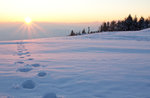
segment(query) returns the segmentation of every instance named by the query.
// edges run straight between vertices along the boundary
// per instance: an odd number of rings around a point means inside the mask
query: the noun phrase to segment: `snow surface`
[[[38,39],[28,40],[20,41],[22,40],[12,41],[1,41],[0,44],[0,98],[149,98],[150,96],[150,29],[140,31],[132,32],[108,32],[97,34],[92,34],[80,36],[71,37],[49,38]]]

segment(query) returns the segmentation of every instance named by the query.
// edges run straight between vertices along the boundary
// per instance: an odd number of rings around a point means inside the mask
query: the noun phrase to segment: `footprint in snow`
[[[34,81],[30,80],[27,80],[22,83],[22,87],[25,89],[34,89],[35,87],[36,86]]]
[[[34,69],[30,68],[20,68],[16,71],[24,72],[28,72]]]
[[[30,64],[34,67],[40,67],[40,64]]]
[[[23,55],[23,53],[19,53],[16,55],[21,56]]]
[[[20,64],[24,64],[24,62],[22,61],[17,61],[19,62],[15,62],[16,65],[16,63]]]
[[[33,58],[29,58],[28,60],[35,60]]]
[[[40,72],[37,74],[39,77],[43,77],[47,75],[47,73],[45,72]]]
[[[23,54],[29,54],[31,52],[26,52]]]
[[[47,93],[41,98],[58,98],[55,93]]]

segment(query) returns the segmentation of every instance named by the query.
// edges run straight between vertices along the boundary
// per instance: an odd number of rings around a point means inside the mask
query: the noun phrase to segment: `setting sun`
[[[28,24],[32,22],[30,21],[32,21],[30,17],[26,17],[25,20],[25,22]]]

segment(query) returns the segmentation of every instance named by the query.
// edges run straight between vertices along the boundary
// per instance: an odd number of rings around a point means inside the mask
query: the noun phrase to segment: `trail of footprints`
[[[20,60],[14,63],[17,64],[23,65],[24,66],[19,68],[15,71],[18,72],[25,73],[26,75],[26,73],[31,71],[35,68],[37,68],[41,66],[41,65],[37,63],[31,64],[25,64],[24,60],[31,61],[35,59],[30,57],[32,56],[31,54],[25,46],[23,42],[18,42],[17,45],[17,55],[18,55]],[[36,83],[32,80],[25,80],[27,81],[23,81],[21,85],[23,89],[27,89],[31,90],[35,88],[36,87]],[[58,98],[55,93],[50,93],[52,92],[48,93],[46,93],[45,96],[44,94],[42,98]],[[43,77],[47,75],[47,73],[43,71],[41,72],[40,72],[36,75],[39,77]],[[13,88],[19,88],[19,86],[17,85]]]

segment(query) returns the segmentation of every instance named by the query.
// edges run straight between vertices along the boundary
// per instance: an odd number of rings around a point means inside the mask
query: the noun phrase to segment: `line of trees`
[[[144,17],[141,17],[139,20],[135,15],[134,19],[130,14],[128,17],[121,21],[120,20],[118,21],[104,22],[99,29],[100,32],[107,31],[135,31],[145,29],[150,27],[150,16],[148,19],[144,19]]]
[[[88,29],[87,33],[85,29],[82,30],[82,32],[75,32],[72,30],[69,36],[74,36],[87,34],[97,33],[101,32],[99,30],[95,31],[90,31],[90,27],[88,27]]]
[[[76,33],[72,30],[70,34],[70,36],[74,36],[81,35],[85,34],[98,33],[109,31],[135,31],[144,29],[149,28],[150,28],[150,17],[146,19],[143,17],[142,16],[139,20],[135,15],[134,19],[130,14],[128,17],[123,20],[115,21],[108,22],[104,22],[99,28],[97,31],[90,31],[90,27],[88,27],[88,31],[86,32],[84,28],[82,31],[83,32],[78,32]]]

